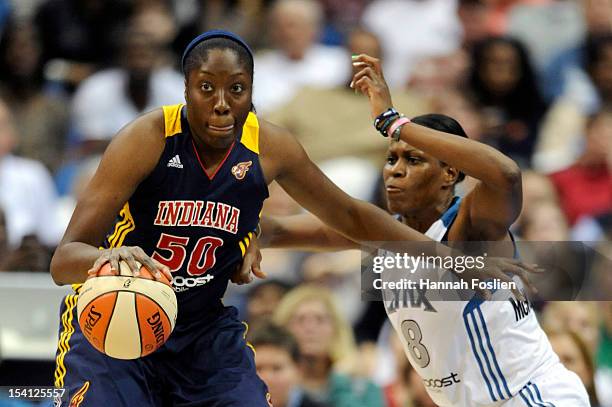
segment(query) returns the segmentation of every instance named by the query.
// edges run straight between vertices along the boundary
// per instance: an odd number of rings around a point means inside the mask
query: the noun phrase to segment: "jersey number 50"
[[[194,276],[202,275],[214,266],[216,262],[215,252],[219,247],[223,245],[223,240],[219,238],[210,236],[205,236],[198,240],[190,254],[187,267],[188,274]],[[181,237],[162,233],[157,244],[158,249],[170,252],[169,256],[165,257],[160,254],[156,250],[151,257],[155,260],[170,268],[172,272],[179,270],[182,266],[187,256],[187,252],[186,248],[189,243],[189,237]]]

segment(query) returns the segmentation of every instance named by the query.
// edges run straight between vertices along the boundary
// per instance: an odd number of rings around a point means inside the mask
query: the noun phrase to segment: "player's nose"
[[[214,108],[216,114],[221,115],[225,115],[229,113],[230,109],[229,102],[228,104],[227,99],[224,90],[219,90],[217,93]]]

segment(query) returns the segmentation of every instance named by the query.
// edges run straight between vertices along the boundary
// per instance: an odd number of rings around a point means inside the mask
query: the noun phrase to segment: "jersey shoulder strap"
[[[181,113],[184,104],[179,104],[162,106],[164,116],[165,132],[165,138],[171,137],[182,132]]]

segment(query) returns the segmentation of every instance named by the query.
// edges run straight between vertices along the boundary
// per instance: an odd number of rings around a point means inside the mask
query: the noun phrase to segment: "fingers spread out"
[[[123,260],[127,263],[134,276],[137,277],[140,275],[140,268],[137,264],[134,256],[130,253],[129,253],[127,254],[126,254]]]
[[[156,267],[158,271],[159,269],[163,275],[170,281],[172,281],[173,276],[172,276],[170,268],[153,259],[150,259],[151,265],[152,267]]]
[[[88,270],[88,274],[89,276],[93,276],[97,275],[103,265],[108,262],[109,258],[110,252],[104,252],[94,263],[92,267]]]
[[[352,56],[352,61],[354,66],[368,66],[372,68],[378,75],[382,75],[382,71],[381,64],[380,60],[365,54],[360,54]]]
[[[125,261],[135,277],[140,277],[140,268],[139,263],[147,269],[156,281],[167,283],[167,281],[172,281],[172,275],[170,269],[166,266],[148,256],[141,247],[133,246],[135,247],[122,246],[122,247],[105,250],[102,253],[88,272],[90,276],[96,276],[104,263],[110,263],[111,272],[115,275],[119,275],[119,265],[120,261]]]
[[[506,270],[497,269],[493,269],[489,271],[489,275],[490,275],[494,278],[507,283],[510,283],[509,288],[510,286],[512,292],[518,300],[524,301],[525,299],[524,295],[518,288],[511,277],[504,273]]]
[[[353,88],[359,91],[363,94],[367,96],[369,96],[370,90],[371,90],[374,83],[373,82],[371,78],[367,76],[363,76],[358,80],[354,82],[353,83]]]
[[[119,274],[119,262],[121,258],[120,257],[119,250],[114,250],[112,248],[109,257],[110,268],[112,273],[116,275]]]

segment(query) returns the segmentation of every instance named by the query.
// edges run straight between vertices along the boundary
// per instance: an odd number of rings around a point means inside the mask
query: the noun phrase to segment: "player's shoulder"
[[[260,158],[264,167],[268,170],[267,173],[273,180],[278,175],[282,173],[289,167],[297,165],[305,160],[307,156],[301,145],[293,134],[287,129],[272,123],[266,120],[259,120],[259,138]]]
[[[289,130],[281,126],[275,124],[267,120],[258,117],[260,140],[260,144],[270,147],[280,147],[279,144],[293,143],[298,141]]]
[[[160,107],[143,114],[139,116],[120,130],[120,133],[126,133],[135,138],[159,139],[163,140],[165,132],[165,121],[163,109]]]

